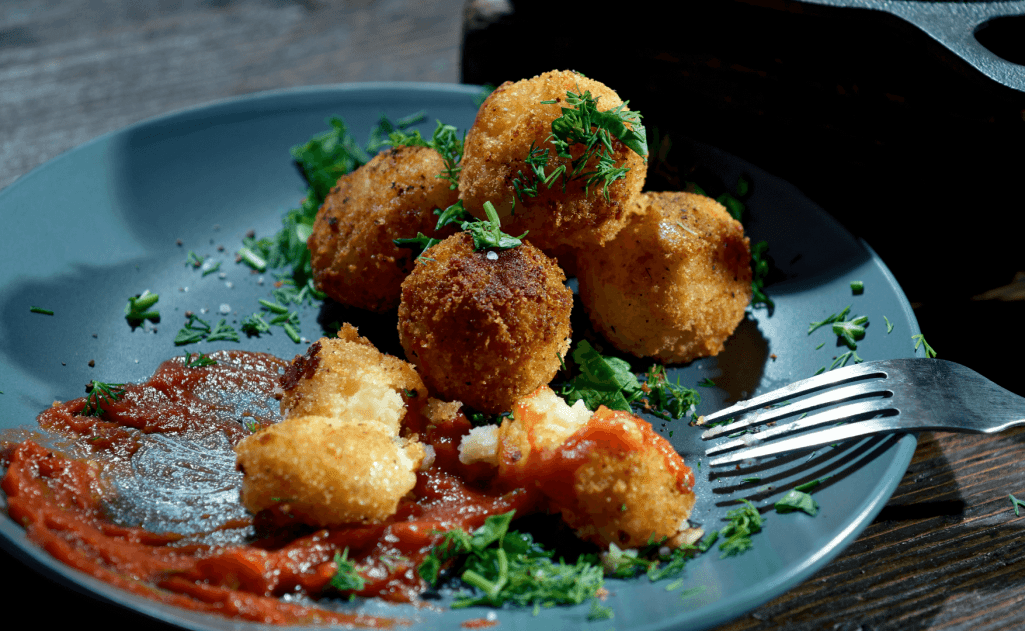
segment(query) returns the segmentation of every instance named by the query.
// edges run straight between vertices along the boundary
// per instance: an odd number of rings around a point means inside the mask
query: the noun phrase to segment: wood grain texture
[[[408,81],[457,82],[462,0],[392,1],[373,2],[185,0],[108,1],[5,0],[0,9],[0,189],[40,163],[93,138],[146,118],[232,96],[271,89],[355,81]]]

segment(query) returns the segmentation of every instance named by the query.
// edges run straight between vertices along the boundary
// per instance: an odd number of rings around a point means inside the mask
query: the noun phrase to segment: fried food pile
[[[400,359],[380,353],[369,340],[359,337],[356,329],[346,323],[334,339],[323,339],[312,345],[305,356],[297,356],[282,377],[282,421],[247,437],[236,446],[238,468],[243,472],[242,504],[253,513],[287,504],[288,511],[301,522],[319,526],[380,521],[395,513],[400,499],[410,492],[416,483],[416,474],[427,452],[415,438],[402,437],[402,422],[406,412],[405,398],[412,394],[426,396],[427,389],[413,368]]]
[[[432,456],[404,420],[411,397],[430,402],[424,409],[447,410],[431,422],[443,423],[468,409],[493,414],[512,412],[501,424],[467,429],[459,445],[459,463],[486,472],[492,489],[528,489],[542,498],[538,509],[558,513],[581,538],[602,546],[638,547],[658,539],[679,547],[701,535],[687,521],[694,503],[694,477],[677,452],[645,420],[625,412],[568,405],[548,387],[569,351],[572,292],[566,286],[565,265],[577,271],[581,299],[594,328],[619,350],[664,362],[684,362],[718,353],[741,320],[752,295],[749,243],[741,225],[713,199],[685,192],[643,192],[647,153],[640,117],[606,85],[573,72],[555,71],[498,87],[485,101],[465,139],[457,183],[451,158],[428,146],[402,146],[382,152],[365,166],[341,178],[321,208],[308,243],[317,286],[341,304],[383,313],[397,308],[399,338],[407,361],[381,354],[347,324],[334,340],[323,339],[294,361],[282,379],[284,421],[245,440],[238,447],[238,464],[244,472],[243,502],[254,513],[287,501],[290,512],[313,525],[381,522],[415,494],[418,471],[432,469]],[[459,232],[443,220],[452,213],[469,213]],[[415,235],[427,245],[420,257],[409,243]],[[493,236],[481,243],[473,229]]]

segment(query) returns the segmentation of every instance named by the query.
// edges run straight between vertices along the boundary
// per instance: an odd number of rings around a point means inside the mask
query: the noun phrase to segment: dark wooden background
[[[0,3],[0,189],[52,157],[99,135],[155,115],[260,90],[342,82],[389,80],[495,83],[559,67],[574,68],[597,78],[616,76],[615,88],[668,133],[716,145],[791,181],[877,250],[908,294],[925,335],[941,356],[967,365],[1024,395],[1020,358],[1025,350],[1025,282],[1014,278],[1025,269],[1021,239],[1025,161],[1025,95],[990,83],[906,24],[869,11],[827,9],[787,1],[722,1],[655,10],[654,3],[632,3],[611,16],[589,5],[563,10],[557,2],[434,1],[145,0],[136,2],[5,0]],[[843,555],[806,583],[722,628],[733,630],[909,630],[1025,628],[1025,540],[1007,494],[1025,493],[1023,433],[1015,431],[988,438],[923,434],[912,466],[883,512]],[[151,623],[57,587],[2,554],[0,567],[20,585],[4,597],[8,603],[39,603],[37,594],[56,595],[60,608],[47,607],[53,624],[77,624],[95,615],[114,628]]]

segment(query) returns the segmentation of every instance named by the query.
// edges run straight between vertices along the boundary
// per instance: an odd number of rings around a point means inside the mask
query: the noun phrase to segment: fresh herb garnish
[[[766,253],[768,249],[768,243],[765,241],[760,241],[752,246],[750,250],[752,271],[752,293],[751,306],[764,306],[771,310],[774,308],[774,303],[767,295],[764,290],[765,280],[769,271],[769,261]]]
[[[935,358],[937,355],[935,351],[926,341],[923,334],[918,334],[911,337],[915,341],[914,350],[917,351],[920,345],[924,345],[924,350],[927,358]]]
[[[850,306],[846,306],[842,311],[837,314],[833,314],[821,321],[817,322],[812,322],[809,326],[808,333],[809,335],[819,328],[828,324],[831,324],[838,321],[843,321],[850,309]]]
[[[474,250],[479,251],[487,249],[510,249],[521,245],[521,239],[526,236],[527,231],[518,237],[513,237],[501,231],[500,219],[494,206],[489,200],[482,204],[488,220],[480,220],[472,222],[463,222],[460,227],[472,236],[474,243]]]
[[[859,294],[863,293],[864,289],[864,282],[859,280],[860,281],[853,281],[849,284],[853,294]]]
[[[261,313],[254,313],[245,319],[244,319],[240,326],[242,332],[251,337],[259,335],[270,330],[270,326],[263,318]]]
[[[39,314],[48,315],[54,315],[54,311],[34,306],[30,306],[30,312]]]
[[[395,146],[423,146],[433,149],[442,157],[445,166],[443,172],[435,177],[447,179],[451,190],[455,190],[458,186],[458,179],[461,168],[459,164],[463,153],[464,140],[458,137],[456,128],[451,125],[444,124],[438,119],[437,126],[430,141],[424,140],[419,131],[415,130],[411,133],[400,130],[393,131],[389,136],[390,143]]]
[[[697,385],[701,387],[716,387],[716,383],[707,377],[700,381]]]
[[[137,296],[130,297],[124,309],[124,315],[129,324],[134,327],[140,324],[145,320],[149,320],[152,322],[159,322],[160,318],[159,310],[150,309],[159,301],[159,296],[150,292],[146,289],[143,293]]]
[[[574,564],[551,561],[552,553],[535,543],[530,534],[507,530],[514,514],[510,513],[488,517],[484,525],[471,535],[462,531],[451,531],[446,534],[418,570],[420,576],[432,583],[436,582],[441,565],[456,559],[461,580],[475,590],[458,593],[451,607],[458,608],[478,605],[499,606],[505,603],[521,606],[530,605],[547,607],[562,604],[579,604],[594,597],[603,584],[602,570],[593,557],[583,556]]]
[[[745,505],[731,511],[726,515],[730,523],[718,531],[718,537],[725,540],[718,545],[721,552],[721,558],[741,554],[752,547],[751,535],[755,534],[761,531],[763,520],[757,509],[750,501],[742,499]]]
[[[845,342],[848,347],[853,350],[857,348],[856,341],[862,339],[865,334],[865,327],[868,323],[868,316],[862,316],[846,321],[837,321],[832,324],[832,331]]]
[[[887,329],[887,334],[888,334],[893,331],[894,326],[888,319],[886,316],[883,316]]]
[[[813,499],[811,495],[795,488],[788,492],[774,504],[777,513],[786,513],[796,511],[802,511],[812,516],[816,515],[818,511],[818,503]]]
[[[551,133],[548,138],[559,157],[570,161],[569,168],[563,165],[546,174],[550,153],[533,145],[525,161],[531,170],[531,176],[524,176],[522,171],[514,182],[514,188],[521,203],[524,196],[537,196],[537,184],[542,181],[549,189],[560,175],[564,186],[569,180],[584,178],[586,197],[590,186],[601,183],[606,200],[610,199],[609,186],[615,181],[624,177],[629,168],[616,166],[612,142],[614,137],[643,158],[648,156],[646,134],[639,112],[626,110],[627,102],[607,111],[597,111],[598,99],[593,97],[589,91],[578,93],[567,91],[566,101],[569,107],[561,107],[562,114],[551,123]],[[573,145],[583,145],[584,151],[574,158],[570,151]],[[540,102],[544,104],[555,104],[555,100]]]
[[[184,355],[184,363],[185,367],[194,368],[217,365],[217,361],[204,354],[200,353],[194,354],[186,351]]]
[[[202,277],[205,277],[209,275],[217,272],[220,270],[221,262],[217,261],[212,265],[204,265],[202,272]]]
[[[571,355],[582,372],[562,387],[560,393],[571,406],[578,400],[583,400],[588,409],[595,410],[602,405],[614,410],[630,411],[630,403],[639,399],[644,393],[636,377],[632,372],[628,363],[622,359],[603,356],[585,340],[581,340]]]
[[[605,606],[596,598],[592,602],[591,608],[588,614],[587,619],[590,621],[608,620],[614,618],[614,612],[611,607]]]
[[[336,565],[337,569],[335,574],[330,581],[330,586],[335,589],[342,592],[348,592],[361,590],[365,585],[365,580],[359,573],[356,567],[352,562],[348,560],[348,550],[347,546],[341,554],[336,551],[333,559]]]
[[[679,382],[679,376],[675,384],[668,380],[664,366],[655,364],[649,368],[646,381],[642,388],[647,394],[647,404],[643,409],[664,420],[677,420],[682,418],[688,413],[696,416],[695,411],[701,400],[700,393],[696,390],[682,386]]]
[[[1009,494],[1009,498],[1015,511],[1015,515],[1019,517],[1019,507],[1025,506],[1025,501],[1021,501],[1016,498],[1011,494]]]
[[[87,394],[85,406],[79,415],[98,417],[102,416],[104,412],[100,404],[101,402],[109,405],[118,401],[124,396],[125,392],[122,383],[108,383],[93,381],[86,385],[86,390]]]
[[[195,315],[190,313],[183,328],[179,330],[174,341],[175,345],[185,345],[199,342],[204,340],[209,341],[240,341],[237,331],[228,324],[226,320],[222,319],[213,327],[207,322]]]
[[[190,265],[194,268],[200,268],[204,261],[204,257],[199,256],[195,252],[190,250],[187,254],[186,265]]]

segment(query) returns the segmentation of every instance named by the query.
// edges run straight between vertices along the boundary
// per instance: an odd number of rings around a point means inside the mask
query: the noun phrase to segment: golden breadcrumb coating
[[[589,91],[598,100],[598,111],[610,110],[624,103],[617,94],[602,83],[570,71],[551,71],[529,79],[501,84],[483,103],[466,137],[458,192],[467,210],[480,219],[486,217],[482,205],[489,200],[495,205],[506,233],[518,236],[529,229],[528,240],[549,254],[558,246],[591,247],[611,239],[625,223],[629,203],[642,189],[647,169],[645,160],[617,139],[612,142],[615,165],[630,168],[624,177],[609,186],[609,200],[604,199],[602,184],[592,185],[586,192],[583,179],[570,180],[564,191],[561,178],[550,188],[540,184],[537,197],[517,200],[513,214],[514,179],[532,172],[525,159],[529,156],[532,144],[541,149],[549,149],[548,173],[571,161],[557,156],[549,138],[552,122],[562,115],[561,107],[568,107],[565,93]],[[570,150],[574,158],[583,154],[583,146],[578,144]],[[541,104],[547,100],[556,100],[554,104]]]
[[[289,513],[303,523],[320,526],[381,521],[395,513],[400,499],[412,490],[416,482],[416,472],[425,454],[422,444],[393,435],[383,424],[372,421],[339,422],[325,417],[311,415],[290,417],[243,440],[236,448],[238,465],[244,474],[241,496],[242,503],[253,513],[286,503]]]
[[[317,526],[380,521],[395,513],[400,500],[415,487],[416,473],[427,453],[415,437],[401,437],[402,423],[406,413],[405,396],[426,396],[426,388],[410,364],[379,352],[348,323],[339,332],[337,339],[323,339],[312,345],[306,355],[296,357],[281,377],[283,421],[247,437],[236,446],[237,464],[244,475],[241,495],[242,503],[253,513],[287,503],[288,512],[300,521]]]
[[[512,418],[504,420],[500,428],[498,444],[499,478],[514,486],[537,485],[548,498],[550,510],[561,512],[563,519],[581,538],[605,547],[612,543],[624,548],[638,547],[663,539],[671,548],[692,540],[696,534],[687,521],[694,504],[693,475],[680,456],[646,421],[627,412],[612,411],[602,406],[592,415],[580,402],[571,408],[548,387],[544,386],[514,405]]]
[[[305,356],[296,356],[282,377],[281,384],[284,391],[281,401],[281,412],[284,417],[314,415],[343,420],[366,420],[382,423],[397,436],[406,411],[403,394],[416,392],[416,396],[426,396],[428,390],[412,365],[402,360],[379,352],[369,340],[359,336],[356,328],[347,323],[339,331],[335,339],[324,338],[311,345]]]
[[[471,408],[488,413],[506,412],[516,400],[553,379],[569,346],[572,293],[564,284],[564,272],[529,242],[511,249],[474,252],[472,235],[464,232],[452,236],[428,250],[402,285],[402,298],[398,313],[399,338],[409,361],[413,362],[434,396],[461,401]]]
[[[751,296],[750,244],[740,223],[733,219],[721,204],[705,196],[683,192],[645,193],[640,200],[646,211],[636,214],[618,236],[604,247],[582,251],[578,259],[579,293],[592,324],[618,349],[642,357],[651,357],[665,363],[678,363],[718,354],[743,317]]]
[[[401,281],[413,268],[414,253],[410,248],[397,247],[392,239],[416,237],[418,232],[433,237],[443,237],[455,231],[454,227],[437,232],[434,227],[438,218],[432,211],[446,208],[457,201],[457,193],[446,179],[437,177],[444,169],[443,158],[432,148],[404,146],[383,151],[362,167],[342,177],[328,195],[318,212],[308,244],[316,285],[337,303],[384,313],[398,306]]]

